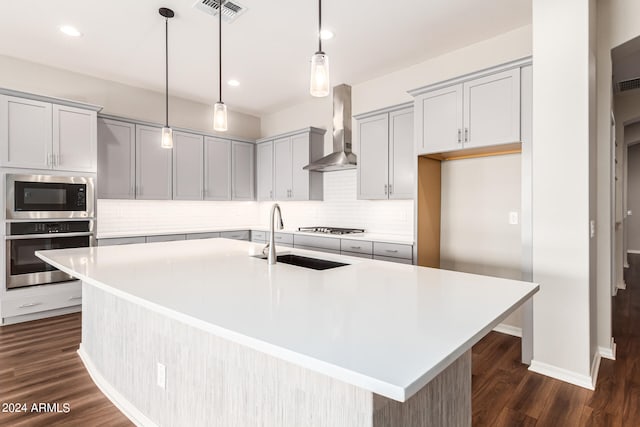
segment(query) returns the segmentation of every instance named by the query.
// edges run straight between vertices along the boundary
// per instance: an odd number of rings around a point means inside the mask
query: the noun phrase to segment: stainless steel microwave
[[[6,174],[6,219],[45,219],[94,218],[94,179],[90,177],[79,177],[67,176]]]

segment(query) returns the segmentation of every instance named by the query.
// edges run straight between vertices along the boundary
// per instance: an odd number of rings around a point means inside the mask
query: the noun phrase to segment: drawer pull
[[[362,248],[359,246],[350,246],[351,250],[352,249],[360,250]]]
[[[387,249],[386,252],[391,253],[397,253],[398,251],[399,250],[395,250]]]
[[[82,299],[82,296],[75,296],[71,297],[68,299],[69,301]]]
[[[26,303],[19,306],[19,308],[26,308],[35,306],[43,304],[40,302],[33,302],[31,303]]]

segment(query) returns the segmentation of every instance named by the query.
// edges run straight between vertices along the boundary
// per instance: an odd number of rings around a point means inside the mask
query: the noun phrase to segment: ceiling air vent
[[[247,8],[235,1],[223,0],[222,9],[222,20],[227,23],[232,23],[241,15],[246,12]],[[197,0],[192,7],[213,16],[218,16],[219,0]]]
[[[632,79],[618,82],[618,88],[620,92],[631,90],[638,89],[640,88],[640,78],[636,78]]]

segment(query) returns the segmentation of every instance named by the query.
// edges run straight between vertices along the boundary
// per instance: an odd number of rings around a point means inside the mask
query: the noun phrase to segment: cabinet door
[[[465,148],[477,147],[515,142],[520,141],[520,69],[513,69],[474,80],[464,83],[464,98]]]
[[[309,149],[310,143],[308,133],[291,136],[291,169],[292,173],[290,199],[298,201],[304,201],[309,200],[309,187],[310,183],[309,176],[309,171],[303,169],[310,161]]]
[[[0,165],[8,167],[43,169],[50,169],[52,165],[52,104],[8,96],[0,95]]]
[[[174,146],[173,151],[173,200],[203,200],[204,171],[203,136],[181,132],[174,132],[173,135]]]
[[[168,200],[172,198],[172,150],[161,147],[161,128],[136,125],[136,199],[157,200]]]
[[[254,154],[255,144],[233,141],[232,144],[232,200],[255,200],[254,189]]]
[[[415,182],[415,160],[413,149],[414,121],[413,108],[403,109],[389,113],[389,199],[412,199],[414,196]]]
[[[54,168],[59,170],[89,172],[96,172],[97,166],[97,129],[96,112],[53,104],[53,142]]]
[[[292,164],[291,141],[289,137],[274,140],[274,188],[275,200],[284,201],[289,200],[292,187]]]
[[[416,106],[421,125],[417,128],[419,141],[418,150],[419,154],[436,153],[456,150],[462,148],[463,116],[463,108],[462,85],[456,85],[424,94],[416,98]]]
[[[267,201],[274,200],[273,195],[273,141],[269,141],[258,144],[256,148],[256,169],[257,201]]]
[[[358,199],[388,199],[388,167],[389,163],[388,154],[389,122],[389,115],[385,113],[380,115],[375,116],[364,119],[358,122],[360,152],[358,156]]]
[[[97,119],[98,144],[97,197],[103,199],[131,199],[135,198],[135,124],[105,119]]]
[[[231,141],[212,137],[205,137],[205,200],[231,200]]]

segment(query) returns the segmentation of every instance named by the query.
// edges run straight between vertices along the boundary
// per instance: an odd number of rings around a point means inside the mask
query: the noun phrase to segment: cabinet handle
[[[269,198],[272,199],[273,199],[273,192],[271,189],[269,193]]]
[[[459,127],[457,137],[457,142],[460,144],[462,141],[462,131]]]
[[[396,253],[399,251],[397,250],[393,250],[387,249],[386,252],[391,253]]]
[[[68,298],[69,301],[82,299],[82,297],[80,296],[75,296]]]
[[[469,138],[468,140],[469,133],[468,128],[465,128],[465,137],[464,141],[467,142],[468,142]]]
[[[393,194],[392,193],[392,184],[389,184],[389,195]]]
[[[359,250],[362,248],[359,246],[350,246],[351,249]]]
[[[385,195],[388,195],[388,186],[386,183],[384,186],[384,191]]]
[[[26,308],[35,306],[43,304],[40,302],[33,302],[31,303],[26,303],[19,306],[19,308]]]

